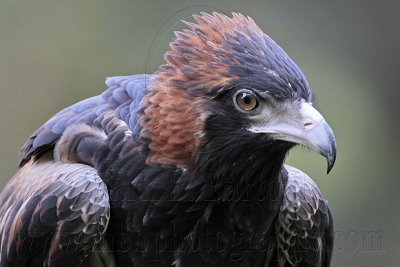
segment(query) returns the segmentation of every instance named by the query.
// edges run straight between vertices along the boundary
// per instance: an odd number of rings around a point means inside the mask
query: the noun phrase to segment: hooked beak
[[[321,114],[309,103],[304,101],[301,105],[300,112],[300,118],[285,118],[274,122],[269,125],[252,127],[249,130],[256,133],[269,133],[276,140],[280,140],[303,145],[317,152],[326,158],[327,162],[327,172],[328,174],[334,165],[336,157],[336,141],[332,130]]]

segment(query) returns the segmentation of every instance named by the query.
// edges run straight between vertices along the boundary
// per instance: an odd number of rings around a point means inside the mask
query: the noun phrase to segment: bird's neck
[[[198,166],[202,166],[202,173],[194,178],[197,179],[206,179],[206,195],[210,204],[213,208],[211,214],[215,221],[222,222],[216,227],[217,231],[226,231],[223,229],[233,229],[242,230],[246,233],[253,233],[263,235],[271,226],[281,204],[286,178],[283,168],[283,164],[288,150],[288,144],[278,144],[274,143],[270,144],[262,142],[258,144],[257,140],[251,140],[254,142],[234,142],[207,153],[200,154]]]
[[[204,177],[211,191],[211,195],[222,200],[226,200],[233,199],[242,200],[258,198],[263,198],[267,195],[272,198],[280,193],[282,186],[281,172],[287,153],[291,146],[286,143],[265,143],[254,140],[250,143],[245,141],[241,143],[238,141],[222,145],[218,147],[213,144],[208,144],[208,150],[200,154],[197,166],[202,166],[196,170],[197,177]]]

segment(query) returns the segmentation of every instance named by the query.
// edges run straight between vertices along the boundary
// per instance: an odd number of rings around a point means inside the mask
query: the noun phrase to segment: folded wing
[[[107,188],[93,168],[82,164],[75,164],[40,160],[36,162],[29,162],[22,167],[4,189],[0,199],[0,234],[1,238],[0,251],[0,266],[77,266],[86,258],[96,243],[100,241],[108,223],[109,217],[109,202]]]
[[[285,166],[288,178],[283,199],[275,226],[276,246],[276,253],[271,263],[272,266],[292,266],[325,267],[329,267],[333,248],[333,223],[331,214],[326,201],[317,186],[311,178],[304,173],[290,166]]]

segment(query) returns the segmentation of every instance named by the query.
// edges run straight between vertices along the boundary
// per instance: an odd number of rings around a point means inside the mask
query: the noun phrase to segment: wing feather
[[[0,199],[0,234],[1,238],[0,249],[0,266],[14,266],[22,263],[37,262],[44,266],[77,266],[87,257],[94,245],[100,241],[107,227],[110,212],[107,188],[95,170],[89,166],[81,164],[71,164],[44,160],[36,162],[30,161],[21,168],[7,185]]]
[[[110,111],[114,113],[116,117],[124,121],[134,134],[138,135],[140,130],[139,119],[140,115],[138,112],[141,108],[143,97],[147,92],[147,84],[152,81],[153,75],[135,75],[131,76],[119,76],[106,79],[106,84],[109,88],[100,95],[89,98],[79,102],[59,112],[50,119],[31,135],[22,148],[23,156],[20,162],[21,167],[30,160],[32,156],[40,156],[52,149],[67,128],[72,125],[83,123],[93,127],[104,128],[103,121],[106,114]]]
[[[323,197],[317,186],[311,178],[304,173],[290,166],[284,166],[287,172],[288,178],[279,214],[275,226],[275,230],[277,249],[277,257],[276,261],[279,266],[294,266],[325,267],[329,266],[333,247],[333,223],[327,202]]]

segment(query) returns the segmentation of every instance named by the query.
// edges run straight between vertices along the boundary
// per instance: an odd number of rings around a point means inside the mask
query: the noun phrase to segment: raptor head
[[[284,158],[289,149],[297,144],[311,148],[327,158],[329,173],[335,161],[336,147],[334,134],[322,115],[314,108],[312,102],[312,91],[302,71],[276,43],[258,27],[251,18],[235,13],[230,17],[217,13],[209,14],[194,15],[195,23],[185,22],[187,29],[175,33],[176,39],[170,44],[171,50],[165,54],[166,64],[162,65],[156,74],[156,79],[149,85],[151,93],[147,96],[145,114],[142,124],[142,136],[147,137],[149,141],[149,161],[160,164],[187,167],[193,166],[201,155],[208,154],[210,161],[216,155],[229,157],[231,153],[247,154],[251,159],[251,151],[264,151],[266,155],[273,152],[275,157]]]

